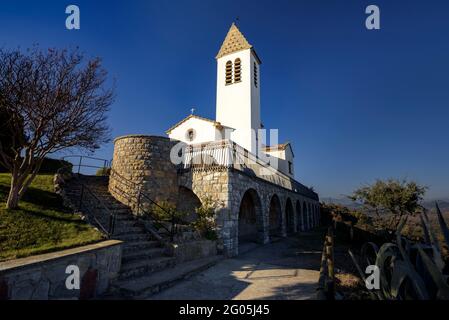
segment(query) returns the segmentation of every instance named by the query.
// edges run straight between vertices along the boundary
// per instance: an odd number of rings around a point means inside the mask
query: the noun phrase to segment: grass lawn
[[[10,174],[0,174],[0,261],[60,250],[96,242],[103,239],[103,235],[91,226],[80,219],[79,215],[74,215],[63,207],[61,198],[53,191],[53,175],[38,175],[21,201],[19,210],[6,210],[5,205],[9,190]]]

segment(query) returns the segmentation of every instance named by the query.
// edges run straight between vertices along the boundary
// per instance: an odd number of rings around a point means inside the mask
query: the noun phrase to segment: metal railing
[[[174,238],[174,237],[179,231],[179,226],[189,224],[176,216],[176,211],[165,208],[152,199],[148,194],[143,191],[140,185],[116,172],[115,170],[111,169],[110,176],[115,182],[109,186],[115,192],[116,192],[125,199],[127,203],[136,213],[139,216],[149,219],[153,226],[160,230],[160,229],[169,236],[171,242]],[[168,218],[164,219],[154,213],[155,208],[163,212]],[[134,193],[130,192],[126,190],[138,190]],[[120,187],[120,185],[126,185],[126,188]]]
[[[84,212],[82,211],[87,211],[88,215],[92,217],[101,230],[106,234],[108,238],[111,238],[114,233],[115,229],[116,219],[116,213],[113,213],[97,195],[85,184],[77,177],[78,180],[81,186],[80,196],[78,204],[78,210]],[[107,222],[98,218],[95,212],[95,209],[91,209],[92,204],[97,207],[100,207],[105,213],[106,211]],[[86,205],[87,202],[90,205]]]
[[[99,169],[103,169],[103,173],[107,171],[105,170],[111,167],[112,160],[103,159],[94,157],[79,155],[68,155],[70,156],[65,156],[60,159],[72,163],[73,169],[72,169],[75,172],[79,174],[81,173],[81,168]],[[102,165],[94,165],[84,162],[85,163],[82,162],[86,160],[92,160],[100,164]],[[67,159],[71,159],[69,158],[74,158],[78,160],[73,162],[67,160]],[[74,168],[78,168],[75,171]]]
[[[110,160],[79,155],[71,155],[60,158],[62,161],[69,162],[71,166],[62,167],[59,171],[65,170],[69,170],[73,173],[76,173],[73,176],[81,187],[79,199],[77,201],[77,207],[79,211],[87,213],[95,222],[104,234],[110,239],[114,233],[116,221],[116,214],[111,211],[106,205],[95,193],[92,189],[87,186],[87,184],[82,181],[81,174],[81,168],[85,167],[88,168],[92,168],[103,169],[104,174],[106,173],[106,169],[108,169],[111,162]],[[95,209],[92,209],[92,205],[98,208],[99,207],[106,213],[107,221],[105,221],[96,215]],[[95,166],[83,163],[84,159],[99,161],[104,165],[102,166]],[[78,159],[76,166],[73,162],[65,160],[68,158],[73,158]],[[78,170],[73,170],[75,166]]]

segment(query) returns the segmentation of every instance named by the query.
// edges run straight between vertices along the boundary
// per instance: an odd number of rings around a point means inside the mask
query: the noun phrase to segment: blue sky
[[[449,18],[449,1],[437,1],[361,0],[305,1],[203,1],[37,1],[3,0],[0,5],[0,46],[26,48],[37,42],[41,47],[78,47],[89,56],[101,56],[111,77],[117,80],[117,98],[112,108],[109,119],[113,136],[136,133],[164,135],[165,130],[189,113],[190,107],[195,106],[199,115],[215,118],[216,54],[233,20],[239,16],[239,27],[263,61],[261,68],[262,119],[266,128],[280,128],[280,139],[292,141],[296,157],[296,177],[300,181],[315,188],[322,197],[338,197],[377,178],[408,178],[430,187],[427,198],[449,198]],[[365,7],[370,4],[379,5],[381,12],[381,31],[368,31],[365,27]],[[81,12],[81,31],[65,30],[65,7],[70,4],[79,5]],[[112,142],[96,153],[100,157],[112,158]]]

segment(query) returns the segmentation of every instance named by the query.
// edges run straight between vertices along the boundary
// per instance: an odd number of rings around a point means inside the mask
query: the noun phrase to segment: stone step
[[[137,222],[134,216],[130,214],[127,214],[113,212],[113,214],[115,213],[116,215],[116,219],[119,220],[124,223],[135,223]]]
[[[110,210],[113,211],[115,213],[120,214],[133,216],[131,210],[128,208],[123,208],[121,209],[114,209]]]
[[[126,236],[132,234],[146,234],[145,230],[139,227],[135,227],[125,226],[120,225],[120,223],[117,223],[115,226],[114,235],[117,236]]]
[[[124,228],[139,227],[138,222],[131,216],[127,215],[117,214],[116,216],[115,214],[116,222],[116,227],[119,228]],[[94,211],[90,210],[91,214],[96,215],[94,216],[102,222],[106,222],[109,223],[110,215],[109,217],[109,212],[105,212],[105,210],[100,210],[98,209]],[[143,230],[141,227],[139,230]]]
[[[113,289],[114,290],[124,297],[138,299],[142,299],[147,298],[154,294],[174,285],[178,282],[188,278],[211,267],[223,258],[222,256],[213,256],[176,265],[175,267],[135,278],[118,281],[112,285]]]
[[[126,242],[131,241],[147,241],[151,240],[151,236],[150,235],[146,233],[142,233],[134,234],[130,234],[115,235],[114,233],[114,239],[116,239],[121,240]]]
[[[131,211],[129,207],[115,200],[110,201],[112,202],[104,202],[107,203],[107,208],[112,211],[126,213],[131,213]]]
[[[147,274],[159,271],[164,269],[173,267],[176,263],[176,259],[173,257],[159,257],[157,258],[149,259],[145,259],[123,263],[121,269],[119,276],[119,280],[129,279],[133,277],[138,277]]]
[[[129,207],[123,204],[118,202],[115,200],[111,200],[109,201],[103,201],[103,204],[111,211],[123,213],[131,213],[131,211]],[[89,201],[94,209],[99,209],[103,210],[104,206],[96,201],[91,200],[93,201]]]
[[[138,222],[134,219],[132,217],[120,215],[118,215],[116,216],[117,226],[124,227],[138,227],[140,226]]]
[[[160,248],[162,244],[158,241],[153,241],[155,240],[151,241],[129,241],[124,243],[123,248],[123,253],[124,255],[130,252],[132,252],[138,250],[147,249],[145,250],[156,248]]]
[[[145,259],[151,259],[160,257],[164,256],[165,250],[164,248],[153,248],[149,249],[143,249],[132,251],[128,251],[125,253],[123,253],[122,259],[122,263],[125,263],[138,260]]]

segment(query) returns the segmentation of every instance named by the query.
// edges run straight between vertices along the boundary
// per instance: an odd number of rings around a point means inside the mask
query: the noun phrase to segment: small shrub
[[[196,209],[195,210],[197,214],[197,220],[193,221],[192,225],[201,235],[201,236],[209,240],[216,240],[217,238],[215,216],[215,211],[217,204],[209,198],[206,198],[203,202],[201,206]]]
[[[96,171],[96,176],[109,176],[111,171],[111,168],[101,168]]]
[[[186,214],[184,212],[176,210],[176,206],[173,204],[169,202],[164,201],[160,201],[159,206],[153,204],[151,207],[151,211],[155,219],[159,220],[160,221],[165,221],[170,222],[173,218],[178,222],[183,220]]]

